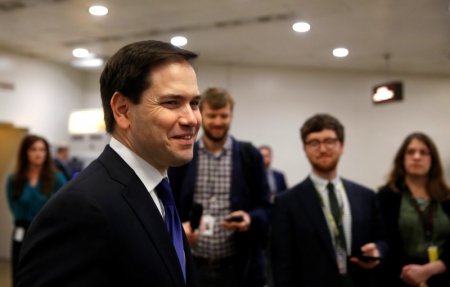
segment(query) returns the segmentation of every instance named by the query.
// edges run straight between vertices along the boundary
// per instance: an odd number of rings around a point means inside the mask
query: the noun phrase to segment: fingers
[[[224,221],[223,224],[224,228],[231,230],[240,232],[244,232],[248,230],[250,226],[251,222],[251,218],[247,212],[240,210],[232,212],[227,216],[227,218],[236,217],[241,217],[242,221],[238,222],[234,221],[228,222],[230,221]]]
[[[363,255],[373,256],[377,257],[381,255],[380,254],[377,247],[375,243],[367,243],[361,247],[361,252],[362,250]]]
[[[184,231],[190,245],[190,246],[194,246],[197,243],[198,239],[198,234],[197,232],[192,230],[191,226],[189,221],[182,223]]]
[[[368,262],[360,260],[356,257],[352,257],[349,259],[351,263],[352,262],[365,269],[372,269],[376,267],[376,266],[380,264],[380,260],[366,261]]]

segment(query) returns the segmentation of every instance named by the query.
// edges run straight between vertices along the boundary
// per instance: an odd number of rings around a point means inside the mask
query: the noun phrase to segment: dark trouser
[[[28,229],[29,223],[27,222],[19,222],[15,224],[15,226],[12,238],[11,259],[11,263],[12,263],[11,267],[12,275],[12,286],[16,286],[16,274],[18,269],[19,257],[20,252],[22,245],[22,240],[18,241],[16,238],[16,232],[17,228],[22,228],[26,231]]]
[[[194,257],[198,278],[199,286],[202,287],[235,287],[239,286],[239,275],[238,271],[235,266],[233,258],[229,258],[214,260],[204,258]]]

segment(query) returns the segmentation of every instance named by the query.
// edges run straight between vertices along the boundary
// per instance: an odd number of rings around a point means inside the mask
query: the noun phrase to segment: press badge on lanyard
[[[215,217],[212,216],[208,214],[203,216],[202,216],[200,228],[201,234],[204,236],[212,236],[213,234],[215,222],[216,221]]]
[[[16,227],[14,230],[14,241],[18,242],[22,242],[24,238],[25,233],[25,229],[22,227]]]
[[[335,249],[336,255],[337,264],[338,268],[340,274],[347,274],[347,254],[345,250],[341,247],[337,245]]]
[[[438,260],[439,259],[438,248],[436,245],[430,245],[427,249],[428,256],[429,262],[433,262]]]

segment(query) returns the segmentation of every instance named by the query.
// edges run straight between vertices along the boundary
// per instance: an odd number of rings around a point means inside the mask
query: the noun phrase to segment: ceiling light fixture
[[[292,29],[296,32],[300,33],[304,33],[310,31],[310,24],[306,22],[297,22],[292,25]]]
[[[89,134],[102,133],[105,131],[104,116],[102,109],[84,109],[82,110],[76,110],[70,113],[69,119],[68,128],[70,134]]]
[[[388,102],[395,101],[401,101],[403,98],[403,83],[400,81],[389,81],[384,83],[375,85],[372,89],[372,103],[377,104]],[[386,78],[388,79],[390,75],[390,61],[391,55],[388,53],[384,53],[383,57],[385,61],[386,71]]]
[[[182,36],[173,36],[170,41],[172,45],[179,47],[182,47],[186,45],[188,41],[186,37]]]
[[[340,58],[348,56],[349,52],[349,50],[345,48],[339,47],[341,48],[335,48],[332,53],[335,57],[339,57]]]
[[[104,62],[103,59],[99,58],[86,58],[82,59],[79,59],[72,62],[72,64],[74,67],[86,69],[94,69],[98,68],[102,66]]]
[[[83,58],[88,57],[90,53],[89,52],[87,49],[83,48],[75,48],[74,50],[73,48],[72,54],[74,57],[79,58]]]
[[[96,5],[89,7],[89,12],[91,15],[98,16],[104,16],[108,14],[108,8],[104,6],[99,5]]]

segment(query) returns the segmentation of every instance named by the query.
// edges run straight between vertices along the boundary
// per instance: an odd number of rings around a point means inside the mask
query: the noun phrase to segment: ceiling
[[[187,37],[189,41],[185,48],[200,53],[199,61],[259,65],[318,68],[359,71],[376,71],[386,73],[414,73],[444,76],[450,76],[450,19],[449,0],[223,0],[100,0],[96,1],[86,0],[0,0],[0,57],[2,50],[66,64],[74,60],[71,52],[73,48],[83,47],[106,59],[125,44],[146,39],[155,39],[169,41],[172,36],[181,34]],[[91,16],[87,11],[91,4],[105,4],[109,9],[109,15],[102,17]],[[303,34],[293,32],[291,26],[297,20],[307,20],[311,25],[311,31]],[[348,48],[351,52],[347,58],[336,58],[331,55],[332,49],[340,46]],[[391,55],[388,63],[383,56],[387,54]]]

